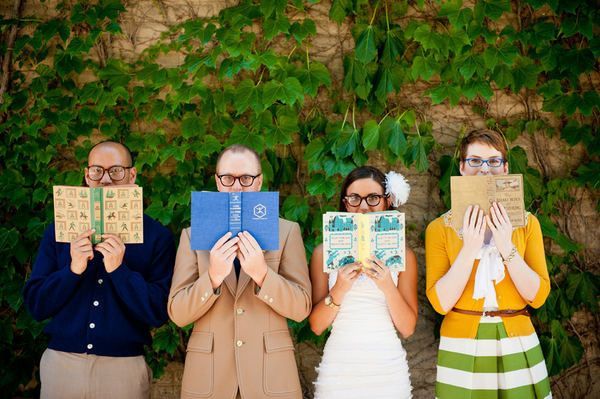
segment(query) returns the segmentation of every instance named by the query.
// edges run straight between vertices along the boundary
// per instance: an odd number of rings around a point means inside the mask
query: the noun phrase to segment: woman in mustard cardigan
[[[540,225],[536,217],[528,212],[525,227],[513,228],[502,204],[493,203],[490,209],[479,209],[477,205],[468,207],[463,218],[463,227],[457,232],[452,226],[451,210],[430,223],[426,231],[426,294],[434,309],[445,316],[441,327],[437,369],[436,399],[516,398],[552,398],[545,361],[526,306],[539,308],[549,295],[550,286]],[[507,147],[503,136],[495,131],[479,130],[468,133],[460,144],[460,173],[464,176],[493,174],[498,175],[508,174]]]

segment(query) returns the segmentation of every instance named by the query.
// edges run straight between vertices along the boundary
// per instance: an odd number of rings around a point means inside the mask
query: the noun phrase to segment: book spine
[[[90,188],[90,216],[91,214],[90,227],[91,229],[95,229],[95,233],[91,237],[92,244],[99,244],[102,240],[101,236],[104,232],[104,226],[103,219],[104,221],[103,208],[103,189],[100,187],[96,188]]]
[[[229,193],[229,231],[232,235],[232,237],[237,235],[241,231],[242,227],[242,194],[237,192]]]
[[[363,214],[359,214],[357,219],[358,227],[358,260],[365,264],[366,259],[370,257],[371,253],[370,232],[370,220],[368,215]]]

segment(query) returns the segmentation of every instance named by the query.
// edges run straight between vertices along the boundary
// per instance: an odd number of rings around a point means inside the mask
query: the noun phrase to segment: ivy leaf
[[[270,129],[266,135],[265,141],[268,147],[272,147],[276,144],[283,144],[285,145],[293,143],[292,134],[299,131],[297,114],[291,110],[281,106],[277,111],[275,122],[272,129]]]
[[[226,145],[239,144],[245,145],[253,149],[259,153],[262,153],[264,150],[264,138],[262,135],[253,133],[245,126],[240,124],[236,124],[233,129],[229,138]]]
[[[259,87],[257,87],[251,79],[244,79],[238,86],[233,101],[236,110],[238,114],[242,114],[249,107],[253,109],[257,114],[263,110],[263,105],[261,99],[261,91]]]
[[[340,24],[344,21],[345,17],[352,8],[352,0],[333,0],[329,13],[330,19]]]
[[[394,78],[392,70],[388,67],[382,66],[379,70],[376,80],[377,87],[376,88],[375,94],[380,103],[384,103],[386,102],[388,94],[394,91],[394,85],[393,80]]]
[[[576,273],[569,273],[567,280],[567,284],[566,293],[571,302],[585,304],[591,311],[596,312],[598,311],[598,299],[599,293],[597,277],[588,272],[580,272]]]
[[[416,56],[413,60],[411,68],[411,75],[414,81],[421,77],[426,81],[427,81],[435,74],[439,73],[439,64],[434,57],[430,56]]]
[[[428,94],[432,100],[432,104],[438,104],[442,102],[448,97],[451,107],[457,105],[460,99],[461,95],[461,89],[453,84],[443,83],[438,86],[428,91]]]
[[[358,149],[359,141],[359,132],[357,129],[350,126],[346,124],[341,130],[339,135],[334,144],[332,150],[338,159],[347,157],[351,155]]]
[[[302,23],[294,22],[290,28],[289,33],[294,37],[298,44],[301,44],[304,39],[309,36],[316,34],[316,25],[314,21],[310,19],[305,19]]]
[[[366,64],[374,60],[377,54],[377,50],[375,42],[375,34],[374,29],[372,25],[368,25],[358,36],[356,40],[355,55],[356,59],[365,64]]]
[[[517,60],[513,69],[513,78],[514,80],[511,88],[515,93],[524,87],[532,89],[536,86],[538,79],[538,75],[540,71],[539,67],[535,65],[531,59],[522,57]]]
[[[490,46],[484,51],[483,56],[484,61],[485,65],[488,69],[494,69],[499,62],[502,62],[507,65],[512,66],[515,60],[519,53],[517,47],[513,44],[506,41],[497,47],[495,46]]]
[[[428,50],[435,50],[442,54],[447,54],[447,44],[444,40],[441,35],[436,32],[431,30],[431,26],[425,23],[418,27],[414,32],[414,40],[420,43],[423,49]]]
[[[510,12],[511,10],[510,0],[477,0],[474,10],[474,15],[477,21],[482,22],[485,16],[491,19],[491,20],[496,21],[501,17],[504,12]]]
[[[550,238],[556,242],[565,252],[576,252],[580,249],[579,245],[574,242],[567,237],[563,234],[559,232],[555,225],[548,216],[541,214],[537,214],[539,220],[543,235]]]
[[[307,199],[301,196],[292,194],[287,197],[283,203],[282,208],[282,212],[284,217],[289,220],[301,223],[305,223],[308,217],[310,208]]]
[[[408,150],[406,158],[406,164],[409,165],[414,161],[416,169],[420,172],[424,172],[428,169],[429,163],[427,155],[433,146],[433,137],[429,136],[419,135],[414,135],[409,138],[408,143]]]
[[[383,50],[381,58],[381,62],[385,65],[391,66],[396,63],[396,59],[400,54],[402,50],[403,46],[401,39],[400,39],[398,31],[393,29],[391,29],[386,32],[386,36]]]
[[[266,39],[269,40],[273,39],[277,34],[282,33],[288,33],[291,25],[287,16],[282,15],[275,18],[270,18],[265,20],[263,24],[264,34]]]
[[[401,118],[385,118],[381,123],[380,130],[380,134],[387,144],[390,151],[397,156],[402,156],[406,152],[407,146],[407,140],[401,125]]]
[[[505,88],[509,86],[514,86],[514,81],[513,74],[510,68],[506,65],[499,64],[495,67],[492,73],[492,79],[495,81],[499,88]]]
[[[206,129],[205,125],[201,119],[198,116],[192,115],[183,119],[181,125],[181,131],[184,138],[188,139],[195,136],[201,136],[205,133]]]
[[[268,107],[277,101],[280,101],[284,104],[292,105],[297,102],[303,103],[304,93],[302,86],[296,77],[288,77],[282,82],[276,80],[272,80],[265,84],[263,90],[263,95],[264,105]]]
[[[331,199],[335,195],[337,190],[337,186],[334,181],[327,179],[324,175],[319,173],[311,177],[310,181],[307,185],[307,190],[310,195],[325,195],[326,199]]]
[[[301,71],[298,77],[299,81],[303,85],[305,93],[312,97],[316,96],[318,89],[321,85],[330,86],[331,84],[331,78],[328,70],[323,64],[312,61],[307,67]]]
[[[471,8],[462,8],[463,2],[462,0],[450,0],[450,1],[443,3],[437,16],[443,17],[447,17],[449,22],[456,28],[462,28],[469,24],[472,18],[473,13]]]
[[[287,4],[287,0],[262,0],[260,3],[260,9],[262,12],[264,17],[266,18],[270,17],[273,13],[279,14],[283,13]]]
[[[304,159],[310,164],[318,162],[322,156],[325,149],[325,145],[323,137],[319,137],[310,141],[306,147],[304,151]]]
[[[489,101],[493,96],[493,92],[489,83],[489,82],[482,80],[469,80],[463,87],[463,95],[470,101],[478,95],[480,95],[484,98]]]
[[[459,65],[459,69],[458,67],[460,73],[466,81],[472,78],[475,73],[477,73],[479,77],[483,77],[485,69],[482,57],[481,55],[469,55],[458,61]]]
[[[362,139],[363,146],[366,151],[378,149],[379,137],[379,125],[373,120],[368,120],[363,127],[363,141]]]
[[[156,351],[163,351],[173,356],[178,347],[179,343],[179,336],[171,331],[170,325],[167,324],[154,332],[152,339],[152,348]]]

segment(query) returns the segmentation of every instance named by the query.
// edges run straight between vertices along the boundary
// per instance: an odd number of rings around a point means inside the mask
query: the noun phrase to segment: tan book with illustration
[[[126,244],[143,243],[143,188],[136,186],[113,186],[92,188],[88,187],[66,186],[53,186],[55,232],[56,242],[70,242],[83,232],[89,229],[96,229],[92,237],[92,243],[96,244],[102,241],[101,235],[109,233],[118,235]]]
[[[506,210],[513,227],[521,227],[525,225],[525,212],[524,201],[523,178],[521,174],[511,174],[507,175],[498,175],[456,176],[451,176],[451,197],[452,225],[457,230],[462,229],[464,215],[466,210],[469,205],[479,205],[487,215],[492,202],[497,202],[502,204]]]

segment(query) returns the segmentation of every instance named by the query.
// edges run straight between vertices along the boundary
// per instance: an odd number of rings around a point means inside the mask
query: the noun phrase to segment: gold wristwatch
[[[335,303],[334,303],[333,299],[331,295],[327,295],[324,300],[324,304],[329,307],[335,310],[338,310],[340,307],[341,306]]]

